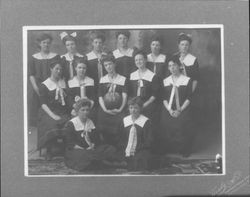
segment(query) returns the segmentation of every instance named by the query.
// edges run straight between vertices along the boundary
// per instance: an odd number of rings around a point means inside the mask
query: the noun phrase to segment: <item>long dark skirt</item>
[[[102,135],[105,143],[112,145],[116,147],[119,140],[118,129],[118,127],[120,123],[125,116],[125,112],[122,112],[116,115],[111,115],[104,112],[101,107],[99,107],[98,114],[98,129]]]
[[[152,156],[149,150],[139,150],[134,156],[126,157],[126,161],[128,165],[128,170],[133,171],[145,170],[149,170],[150,169],[150,165],[152,157]]]
[[[45,138],[46,140],[48,133],[48,131],[55,129],[61,129],[64,125],[69,119],[70,118],[68,114],[58,114],[61,118],[61,119],[57,121],[53,119],[41,108],[40,107],[38,114],[38,128],[37,143],[37,147],[38,149],[42,147],[43,147],[44,141]]]
[[[162,152],[180,153],[187,152],[191,151],[192,144],[191,143],[194,136],[193,135],[193,123],[192,114],[190,108],[189,108],[182,112],[180,116],[176,118],[172,117],[166,109],[164,106],[162,109],[161,115],[160,128],[158,136],[158,141],[160,145],[160,148]]]
[[[116,149],[112,146],[108,145],[100,145],[95,148],[96,149],[91,150],[81,149],[74,149],[66,150],[65,158],[65,162],[66,166],[72,169],[79,171],[83,171],[89,168],[97,162],[99,162],[103,160],[113,160],[116,153]]]

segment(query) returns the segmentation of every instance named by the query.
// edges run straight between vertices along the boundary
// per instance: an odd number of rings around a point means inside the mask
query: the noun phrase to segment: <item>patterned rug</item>
[[[110,167],[102,168],[99,170],[91,170],[80,172],[70,169],[65,166],[63,158],[58,157],[50,161],[46,161],[42,159],[29,160],[28,164],[29,170],[29,175],[91,175],[89,174],[98,175],[110,175],[114,174],[129,175],[167,175],[190,174],[218,174],[216,166],[217,166],[214,160],[209,160],[205,159],[201,160],[196,159],[194,160],[181,160],[171,159],[167,158],[161,161],[161,165],[154,169],[150,171],[128,171],[127,169],[119,168],[112,168]]]

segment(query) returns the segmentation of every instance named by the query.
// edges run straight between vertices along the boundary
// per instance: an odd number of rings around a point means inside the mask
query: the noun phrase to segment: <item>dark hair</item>
[[[189,42],[191,45],[192,41],[191,35],[183,33],[180,33],[178,37],[178,45],[181,41],[185,40]]]
[[[153,35],[151,38],[150,43],[154,42],[152,41],[158,41],[162,46],[163,42],[163,39],[158,35]]]
[[[138,97],[134,97],[130,99],[129,98],[128,105],[129,106],[134,105],[138,105],[141,109],[143,106],[143,102],[141,98],[142,97],[136,96]]]
[[[147,54],[142,50],[138,50],[134,52],[133,58],[135,59],[135,56],[138,55],[142,55],[147,61]]]
[[[61,60],[56,60],[52,62],[51,63],[49,66],[51,70],[52,69],[58,64],[62,67],[62,63]]]
[[[101,42],[105,42],[106,39],[103,33],[97,32],[92,32],[90,37],[93,42],[95,39],[100,39],[103,41]]]
[[[37,43],[38,41],[39,43],[44,40],[49,39],[50,41],[50,43],[53,39],[51,35],[47,33],[42,33],[37,37],[36,41],[37,39]]]
[[[178,57],[176,56],[173,57],[168,60],[168,67],[169,65],[169,64],[171,61],[178,65],[180,68],[181,64],[181,63]]]
[[[81,57],[77,57],[74,59],[75,65],[76,66],[81,63],[85,64],[87,67],[88,64],[87,57],[85,56]]]
[[[109,54],[102,54],[101,56],[101,60],[102,66],[104,63],[105,62],[111,62],[115,63],[115,58],[112,53],[107,53]]]
[[[62,41],[64,45],[65,45],[67,41],[72,41],[76,43],[76,38],[70,35],[66,35],[68,36],[63,37]]]
[[[74,108],[76,112],[78,112],[80,108],[87,106],[90,108],[91,106],[91,101],[90,100],[86,98],[81,98],[83,99],[79,99],[74,105]]]
[[[126,36],[129,40],[130,36],[130,32],[127,30],[120,30],[116,32],[116,40],[121,33],[123,35]]]

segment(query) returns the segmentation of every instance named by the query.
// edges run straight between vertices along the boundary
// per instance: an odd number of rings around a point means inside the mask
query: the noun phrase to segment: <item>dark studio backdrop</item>
[[[131,36],[129,42],[129,47],[136,47],[144,50],[145,52],[150,53],[150,40],[153,35],[157,35],[161,37],[163,41],[162,49],[162,53],[166,54],[169,56],[178,51],[177,43],[178,35],[182,32],[191,34],[193,41],[191,47],[191,53],[198,58],[200,69],[200,79],[197,91],[198,96],[194,101],[194,106],[199,114],[196,118],[196,121],[200,127],[200,131],[205,127],[213,125],[209,131],[210,132],[221,132],[221,47],[220,28],[196,29],[186,29],[145,29],[131,30],[130,28]],[[70,33],[77,32],[77,43],[78,53],[85,54],[92,50],[90,38],[91,31],[87,30],[70,30],[64,29],[60,31],[53,30],[47,31],[28,30],[28,54],[29,58],[33,54],[39,51],[36,39],[41,32],[46,32],[51,34],[53,38],[51,49],[52,52],[55,52],[61,55],[66,53],[66,49],[61,40],[59,34],[63,31]],[[115,30],[100,30],[105,35],[106,39],[104,49],[107,51],[113,51],[116,47]],[[32,89],[30,82],[28,84],[28,106],[31,107],[32,95],[31,93]],[[29,108],[29,120],[31,126],[35,121],[34,118],[35,112]]]

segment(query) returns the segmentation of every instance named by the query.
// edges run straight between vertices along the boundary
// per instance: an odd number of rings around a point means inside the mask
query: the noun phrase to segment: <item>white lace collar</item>
[[[187,66],[192,66],[194,63],[196,59],[196,57],[192,55],[190,53],[186,55],[183,61],[183,63]]]
[[[64,57],[66,57],[64,58],[68,61],[72,61],[71,57],[70,57],[69,53],[67,53],[63,55],[62,54],[61,58]],[[75,55],[73,56],[82,57],[84,56],[79,53],[75,53],[77,54],[73,54]]]
[[[127,127],[132,125],[135,124],[141,127],[142,128],[143,128],[145,124],[148,119],[146,116],[142,115],[139,116],[135,121],[136,122],[133,122],[132,117],[130,114],[129,116],[128,116],[123,119],[124,127]]]
[[[177,80],[175,84],[177,87],[182,86],[186,86],[188,83],[190,79],[190,78],[184,75],[180,75],[180,76]],[[167,86],[173,85],[174,84],[171,74],[169,77],[165,78],[163,82],[165,88],[166,85]]]
[[[148,62],[163,63],[166,61],[166,55],[160,54],[156,57],[155,62],[152,55],[152,53],[147,55],[147,60]]]
[[[125,84],[126,78],[124,76],[117,74],[117,76],[113,79],[113,83],[119,85],[124,86]],[[100,79],[100,83],[111,83],[110,79],[109,78],[107,73],[105,76]]]
[[[62,79],[57,82],[59,83],[56,83],[49,78],[47,79],[43,82],[41,83],[43,84],[51,91],[57,89],[58,87],[62,88],[66,88],[66,85],[64,80]]]
[[[70,120],[73,124],[76,131],[84,131],[82,130],[86,131],[91,132],[91,130],[95,129],[95,126],[93,122],[91,121],[93,120],[87,119],[87,120],[85,124],[84,125],[78,116]]]
[[[124,56],[132,57],[133,55],[134,50],[130,48],[129,47],[125,53],[120,53],[122,52],[118,49],[114,50],[113,53],[113,54],[116,59]]]
[[[143,73],[142,79],[147,81],[152,82],[152,80],[155,75],[153,72],[148,69],[147,69],[144,74]],[[130,80],[137,80],[141,79],[139,75],[139,70],[136,71],[130,74]]]
[[[80,87],[80,85],[79,81],[75,75],[71,80],[68,81],[68,84],[69,88],[78,87]],[[86,85],[84,86],[94,86],[94,80],[91,78],[87,76],[85,76],[84,80],[80,82],[83,83]]]
[[[42,56],[41,53],[41,52],[37,53],[32,55],[32,56],[37,59],[41,60],[46,59],[51,59],[53,58],[58,54],[50,52],[46,57]]]

